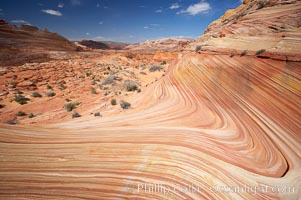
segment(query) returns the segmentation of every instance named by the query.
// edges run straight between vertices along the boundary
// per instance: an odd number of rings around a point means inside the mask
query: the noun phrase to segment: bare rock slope
[[[245,0],[242,5],[235,9],[227,11],[222,17],[215,21],[208,27],[203,35],[197,39],[196,44],[189,46],[193,48],[197,45],[201,45],[203,50],[217,52],[229,52],[240,53],[246,49],[248,54],[258,54],[263,52],[263,56],[286,60],[301,60],[301,1],[293,0],[268,0],[264,1],[254,0]]]
[[[15,64],[25,63],[29,61],[37,61],[48,60],[47,51],[74,51],[79,48],[74,44],[65,38],[56,33],[49,32],[48,30],[41,30],[36,27],[28,25],[22,25],[19,27],[14,26],[8,23],[3,20],[0,20],[0,66],[6,65]]]

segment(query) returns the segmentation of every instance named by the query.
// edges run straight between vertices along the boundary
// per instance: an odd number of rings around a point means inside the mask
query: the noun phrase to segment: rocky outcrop
[[[49,32],[46,28],[45,30],[41,30],[36,27],[29,25],[22,25],[19,27],[14,26],[8,23],[3,20],[0,20],[0,66],[19,64],[23,64],[29,62],[41,62],[45,61],[50,60],[49,55],[48,56],[49,51],[72,51],[79,50],[79,48],[71,42],[65,38],[55,33]]]
[[[78,42],[76,42],[76,43],[84,47],[92,49],[97,49],[110,50],[108,49],[121,50],[129,44],[116,42],[106,41],[102,41],[86,40],[82,40]]]
[[[180,38],[163,38],[165,39],[153,40],[146,40],[145,42],[133,44],[126,47],[126,49],[133,50],[141,50],[158,51],[156,50],[165,51],[178,51],[182,49],[187,45],[193,41],[192,39]]]
[[[242,5],[235,9],[227,11],[222,17],[210,24],[210,25],[202,36],[198,38],[195,44],[190,46],[191,50],[197,45],[201,45],[203,51],[221,52],[225,52],[229,53],[234,51],[234,53],[240,53],[244,50],[248,50],[249,54],[254,55],[261,49],[265,49],[265,56],[285,60],[292,60],[296,61],[301,60],[301,20],[301,2],[296,0],[268,0],[264,1],[258,0],[245,0]]]
[[[56,33],[49,32],[48,30],[40,30],[36,27],[28,25],[23,25],[19,27],[14,26],[7,23],[3,20],[0,20],[0,47],[1,49],[5,48],[10,49],[18,49],[43,50],[66,51],[72,51],[76,50],[76,46],[71,42],[65,38],[61,36]]]

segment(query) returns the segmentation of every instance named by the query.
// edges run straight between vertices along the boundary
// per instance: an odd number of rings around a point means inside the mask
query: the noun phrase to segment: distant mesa
[[[81,40],[74,43],[82,47],[86,47],[92,49],[100,49],[107,50],[111,49],[116,50],[121,50],[125,48],[129,44],[118,42],[107,41],[103,41],[85,40]]]

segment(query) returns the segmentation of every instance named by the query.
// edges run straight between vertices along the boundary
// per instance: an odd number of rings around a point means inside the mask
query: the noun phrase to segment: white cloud
[[[110,7],[105,6],[102,8],[107,9]]]
[[[147,6],[142,5],[138,7],[142,8],[145,8]]]
[[[0,9],[0,12],[4,10]]]
[[[79,0],[70,0],[71,5],[75,6],[80,5],[81,5],[81,1]]]
[[[39,3],[36,5],[43,6],[45,4]]]
[[[88,36],[91,34],[88,32],[85,34]]]
[[[52,15],[58,16],[62,16],[62,13],[60,11],[50,10],[52,9],[48,9],[46,10],[42,10],[42,12]]]
[[[144,29],[148,29],[149,27],[148,26],[144,26]]]
[[[98,3],[97,2],[96,7],[100,7],[100,4]]]
[[[18,24],[23,24],[32,25],[30,23],[24,20],[19,20],[15,19],[17,20],[11,20],[11,23]]]
[[[205,13],[211,9],[211,7],[209,3],[205,1],[201,1],[201,2],[191,5],[186,9],[181,11],[177,12],[177,14],[182,14],[186,13],[190,15],[195,15],[203,13]]]
[[[64,6],[64,4],[63,3],[59,3],[58,6],[59,8],[63,8]]]
[[[154,11],[157,13],[162,13],[164,11],[162,9],[158,9]]]
[[[177,3],[172,4],[169,8],[170,9],[176,9],[180,8],[180,5]]]
[[[127,36],[130,38],[134,38],[136,36],[131,35]]]
[[[98,24],[102,25],[103,23],[103,21],[100,21]]]

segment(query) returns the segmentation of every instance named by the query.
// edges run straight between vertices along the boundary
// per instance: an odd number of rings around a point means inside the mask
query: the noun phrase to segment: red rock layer
[[[121,114],[90,120],[83,118],[55,125],[13,126],[0,125],[0,197],[5,198],[53,198],[126,199],[296,199],[300,198],[301,173],[301,104],[301,78],[300,63],[276,61],[265,59],[208,55],[204,56],[180,55],[180,61],[171,67],[166,76],[143,90],[141,94],[131,100],[133,108]],[[171,189],[166,193],[144,189],[143,183],[152,184],[160,184]],[[216,191],[222,187],[249,187],[249,191],[230,192],[226,190]],[[200,187],[197,191],[181,190],[186,184]],[[279,192],[277,188],[290,187]],[[254,187],[261,188],[255,192]]]

